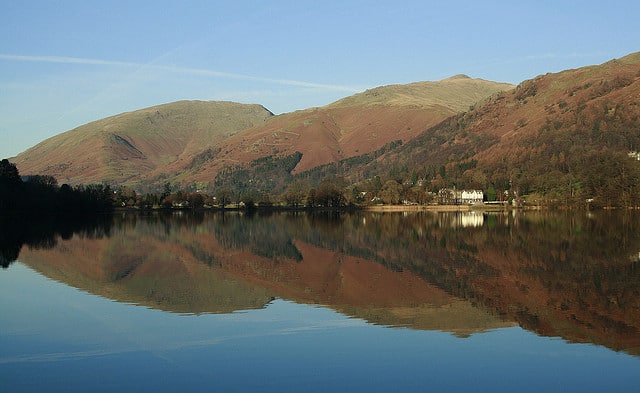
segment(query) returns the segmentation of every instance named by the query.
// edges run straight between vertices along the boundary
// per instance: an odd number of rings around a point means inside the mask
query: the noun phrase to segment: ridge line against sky
[[[417,0],[384,1],[380,0],[278,0],[263,2],[247,0],[225,1],[191,0],[177,2],[170,0],[113,0],[106,2],[71,0],[57,2],[38,0],[0,1],[0,108],[0,158],[12,157],[46,139],[95,120],[122,113],[179,100],[218,100],[261,105],[276,114],[326,105],[357,92],[385,85],[440,80],[459,74],[492,81],[517,84],[541,74],[602,63],[640,50],[640,1],[612,0],[603,2],[560,0],[484,1],[460,0],[444,2]]]

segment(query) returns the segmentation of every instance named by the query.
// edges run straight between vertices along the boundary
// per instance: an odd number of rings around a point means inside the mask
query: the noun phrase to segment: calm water
[[[489,391],[636,392],[640,383],[640,215],[633,213],[429,213],[381,214],[177,214],[123,215],[82,222],[49,218],[42,222],[5,217],[1,219],[0,259],[6,268],[0,271],[0,391],[398,391]]]

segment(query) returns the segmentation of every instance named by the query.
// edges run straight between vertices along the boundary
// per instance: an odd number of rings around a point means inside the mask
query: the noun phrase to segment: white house
[[[471,204],[482,203],[483,201],[483,191],[479,190],[462,190],[460,198],[460,203],[463,204]]]
[[[457,205],[464,204],[471,204],[482,203],[484,198],[483,191],[479,190],[468,190],[446,189],[441,189],[438,194],[439,200],[441,204],[453,204]]]

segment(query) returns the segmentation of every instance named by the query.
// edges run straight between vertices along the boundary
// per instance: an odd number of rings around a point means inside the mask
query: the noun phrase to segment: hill
[[[88,124],[49,139],[17,156],[14,161],[22,174],[38,173],[55,176],[60,183],[108,182],[113,185],[128,184],[142,190],[159,190],[166,181],[183,187],[210,187],[217,174],[244,168],[257,159],[281,159],[297,153],[299,157],[289,172],[297,173],[325,164],[373,151],[395,140],[408,141],[423,129],[434,125],[496,92],[511,89],[511,85],[458,76],[440,81],[379,87],[344,99],[323,107],[274,116],[261,106],[227,103],[183,101],[122,114]]]
[[[243,129],[262,123],[273,114],[259,105],[246,105],[227,102],[180,101],[121,114],[93,122],[48,139],[18,155],[13,161],[22,175],[37,174],[55,176],[60,183],[75,184],[79,183],[106,182],[114,185],[123,184],[135,184],[142,179],[165,172],[167,166],[189,160],[204,148],[226,138]]]
[[[405,85],[393,85],[380,87],[348,97],[323,107],[304,110],[273,117],[263,125],[239,133],[224,141],[225,146],[218,158],[199,169],[205,173],[217,172],[229,162],[247,163],[260,157],[285,156],[299,152],[303,155],[292,172],[299,173],[324,164],[371,152],[395,140],[407,141],[415,137],[421,130],[437,124],[446,118],[467,109],[473,104],[498,92],[511,89],[512,85],[459,76],[436,82],[422,82]]]
[[[322,176],[344,176],[353,183],[380,175],[383,184],[388,178],[404,184],[424,184],[426,190],[436,191],[443,187],[451,187],[493,190],[495,197],[516,198],[529,194],[532,203],[583,204],[588,199],[599,205],[636,205],[640,192],[640,165],[635,154],[640,148],[640,105],[640,52],[602,64],[540,76],[523,82],[514,89],[493,96],[464,113],[452,117],[434,127],[425,130],[405,144],[391,148],[379,157],[364,157],[359,160],[348,160],[323,168]]]

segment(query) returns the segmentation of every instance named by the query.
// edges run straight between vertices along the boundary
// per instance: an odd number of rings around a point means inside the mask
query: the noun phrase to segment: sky
[[[512,1],[348,1],[264,0],[246,1],[80,0],[58,1],[0,0],[0,158],[10,158],[46,139],[89,122],[120,113],[183,99],[218,100],[260,104],[276,114],[325,105],[352,94],[382,85],[440,80],[456,74],[516,84],[544,73],[599,64],[640,50],[640,1],[578,1],[562,0]]]

